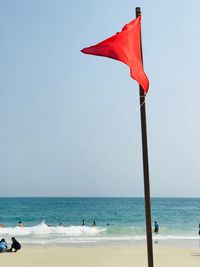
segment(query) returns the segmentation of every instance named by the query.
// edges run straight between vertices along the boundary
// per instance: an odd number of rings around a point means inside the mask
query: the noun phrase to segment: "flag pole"
[[[144,185],[145,205],[146,221],[146,230],[147,242],[148,262],[148,267],[153,267],[153,256],[152,235],[151,214],[150,189],[149,180],[149,174],[148,153],[147,136],[146,117],[145,96],[144,90],[143,89],[141,85],[139,85],[140,97],[140,104],[141,124],[142,143],[143,161],[143,165]],[[136,10],[136,18],[141,15],[141,11],[140,7],[136,7],[135,12]],[[141,43],[141,59],[143,65],[142,43],[142,41],[140,37]]]

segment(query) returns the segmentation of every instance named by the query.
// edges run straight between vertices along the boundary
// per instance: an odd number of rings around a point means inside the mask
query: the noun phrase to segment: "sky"
[[[126,0],[79,0],[74,1],[58,0],[1,0],[0,5],[0,121],[0,197],[10,196],[115,197],[143,197],[143,178],[138,84],[129,75],[129,70],[127,66],[117,61],[101,57],[89,56],[79,53],[82,48],[95,44],[120,31],[124,25],[135,18],[135,7],[140,6],[142,10],[142,34],[144,66],[150,81],[150,88],[146,99],[151,197],[199,197],[200,177],[200,119],[199,91],[200,83],[200,1],[191,0],[188,6],[188,1],[178,0],[161,1],[157,0],[146,1]]]

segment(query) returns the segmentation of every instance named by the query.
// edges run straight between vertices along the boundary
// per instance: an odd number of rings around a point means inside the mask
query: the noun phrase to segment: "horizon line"
[[[143,198],[144,200],[144,196],[0,196],[0,200],[2,198]],[[200,198],[200,197],[194,196],[152,196],[151,199],[160,198],[192,198]]]

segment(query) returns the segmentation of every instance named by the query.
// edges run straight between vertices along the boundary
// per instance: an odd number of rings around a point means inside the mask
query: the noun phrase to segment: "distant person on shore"
[[[82,221],[82,226],[86,225],[85,224],[84,218]]]
[[[24,225],[21,220],[20,222],[19,220],[18,225],[20,227],[24,227]]]
[[[5,239],[1,239],[0,244],[0,252],[4,252],[7,251],[8,246],[7,245],[7,241],[6,243]]]
[[[157,222],[155,220],[154,227],[154,233],[158,233],[159,231],[159,226]]]
[[[20,244],[15,238],[16,237],[12,237],[11,241],[12,240],[11,248],[8,250],[6,251],[12,252],[14,248],[14,252],[16,252],[21,249],[21,245]]]
[[[199,236],[200,234],[200,222],[199,224]]]
[[[96,226],[96,222],[94,220],[92,226]]]

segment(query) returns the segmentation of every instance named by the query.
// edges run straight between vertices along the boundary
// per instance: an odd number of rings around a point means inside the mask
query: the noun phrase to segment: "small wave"
[[[183,236],[179,235],[181,236],[175,235],[157,235],[153,237],[153,239],[158,240],[199,240],[199,236]]]

